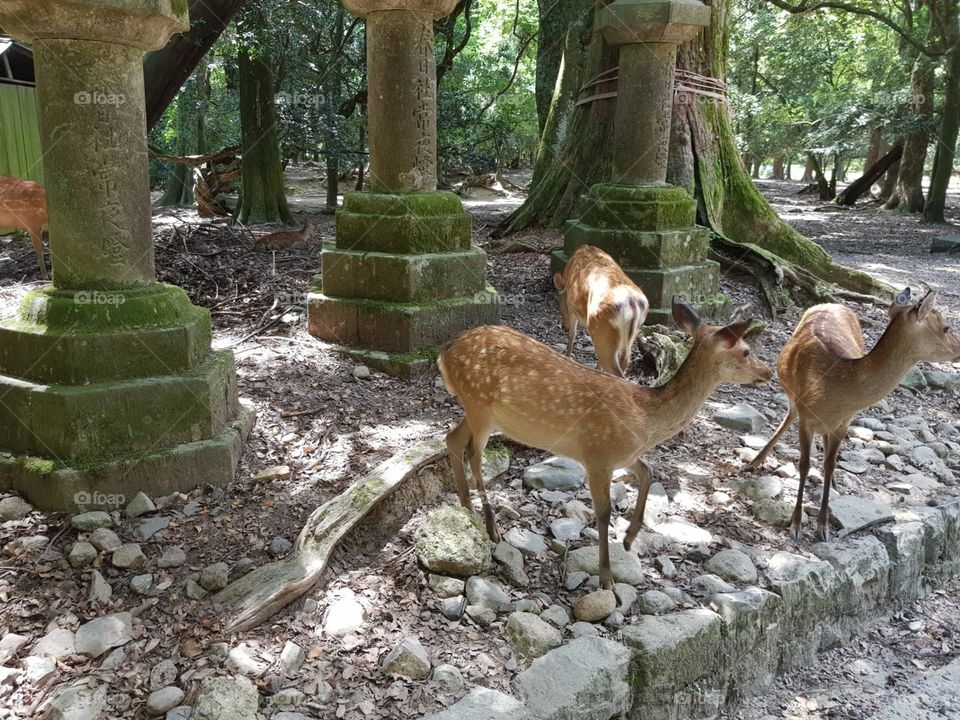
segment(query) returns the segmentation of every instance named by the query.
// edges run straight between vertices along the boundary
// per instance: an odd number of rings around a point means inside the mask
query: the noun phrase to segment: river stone
[[[737,493],[751,500],[758,500],[778,497],[782,491],[782,482],[780,478],[770,475],[767,475],[756,478],[749,478],[737,484],[735,488]]]
[[[768,498],[755,502],[752,509],[755,518],[761,522],[771,525],[778,528],[784,528],[790,525],[794,508],[794,504],[790,502]]]
[[[571,500],[564,505],[564,513],[567,517],[578,521],[584,526],[588,525],[594,520],[594,513],[586,504],[579,500]]]
[[[259,700],[259,694],[253,682],[244,676],[209,678],[203,680],[200,693],[190,720],[256,720]]]
[[[428,584],[440,598],[448,598],[463,595],[465,591],[465,580],[445,576],[432,573],[428,575]]]
[[[417,536],[416,546],[419,560],[429,570],[434,573],[467,577],[485,571],[491,564],[490,542],[482,521],[476,514],[465,508],[445,505],[431,512],[424,521]]]
[[[739,403],[731,407],[714,412],[710,418],[720,426],[739,432],[757,433],[764,428],[767,423],[767,418],[760,412],[748,404]]]
[[[665,521],[658,523],[653,527],[653,531],[671,541],[676,543],[688,545],[709,544],[714,540],[712,534],[708,531],[679,518],[670,518]]]
[[[866,416],[861,417],[858,417],[853,420],[853,424],[859,426],[867,428],[875,432],[883,432],[886,428],[884,423],[878,419]]]
[[[226,587],[229,581],[229,568],[228,564],[224,562],[220,562],[205,567],[201,572],[199,580],[199,584],[206,590],[210,592],[216,592]]]
[[[423,717],[422,720],[534,720],[521,702],[508,695],[482,687],[474,687],[468,695],[450,707],[436,714]]]
[[[349,589],[343,589],[340,593],[338,598],[329,605],[323,624],[323,633],[335,637],[342,637],[361,628],[364,623],[365,610],[354,592]]]
[[[597,637],[582,637],[552,651],[532,662],[531,667],[517,675],[515,685],[528,710],[540,720],[608,720],[625,714],[631,708],[631,694],[628,679],[631,657],[629,649],[618,643]]]
[[[733,549],[728,549],[717,553],[705,564],[705,569],[717,575],[726,580],[747,583],[755,583],[758,577],[756,568],[749,556],[739,550]]]
[[[942,461],[933,449],[924,445],[920,445],[910,450],[910,456],[911,462],[921,468],[931,468],[942,464]]]
[[[136,594],[144,596],[149,595],[153,588],[153,575],[149,573],[135,576],[130,581],[130,587]]]
[[[305,661],[305,654],[303,649],[295,643],[288,640],[285,642],[279,657],[280,664],[284,672],[288,676],[294,676],[300,671]]]
[[[633,605],[637,599],[637,590],[634,586],[623,583],[615,583],[613,589],[617,599],[617,610],[625,615],[630,613]]]
[[[544,461],[528,467],[523,472],[523,484],[527,487],[533,489],[558,490],[565,491],[576,490],[583,486],[586,478],[586,472],[582,465],[571,459],[562,457],[551,457]]]
[[[518,655],[530,659],[537,658],[562,644],[562,639],[559,631],[536,615],[525,612],[514,612],[509,617],[506,624],[506,634],[514,650]]]
[[[121,612],[97,618],[82,625],[78,628],[75,638],[77,653],[96,658],[111,649],[125,645],[132,639],[132,615],[128,612]]]
[[[175,662],[171,659],[167,658],[155,664],[150,671],[150,683],[149,687],[151,691],[158,690],[176,683],[178,675],[178,670]]]
[[[71,519],[71,525],[76,529],[87,532],[92,532],[98,528],[105,527],[109,528],[113,526],[113,522],[109,514],[103,511],[92,511],[74,515]]]
[[[617,600],[612,590],[598,590],[581,597],[574,605],[574,615],[578,620],[588,622],[599,622],[616,610]]]
[[[579,572],[567,573],[564,583],[564,587],[570,591],[574,590],[585,582],[589,580],[590,576],[587,572],[577,571]]]
[[[122,543],[117,534],[112,530],[108,528],[98,528],[91,533],[89,537],[89,542],[98,550],[112,553],[121,547]]]
[[[487,627],[496,621],[496,612],[488,607],[476,604],[474,605],[467,605],[465,609],[466,614],[475,622],[482,627]]]
[[[439,603],[439,609],[441,614],[450,621],[458,621],[463,615],[466,609],[466,598],[463,596],[455,596],[441,599]]]
[[[0,500],[0,522],[23,520],[34,508],[27,502],[18,496],[10,496]]]
[[[94,720],[102,716],[107,700],[107,684],[102,684],[95,688],[91,688],[86,682],[69,688],[58,693],[49,704],[49,710],[45,717],[49,720]]]
[[[513,587],[527,587],[529,584],[529,579],[524,570],[524,563],[521,551],[509,544],[505,541],[501,541],[497,546],[493,554],[494,559],[502,565],[503,575]]]
[[[157,563],[159,568],[168,568],[179,567],[186,562],[186,554],[182,548],[174,546],[169,546],[164,548],[162,554]]]
[[[138,526],[137,533],[138,538],[142,541],[150,540],[153,536],[169,527],[170,523],[170,519],[165,517],[152,517],[145,520]]]
[[[734,592],[735,588],[718,576],[713,574],[702,574],[692,579],[690,585],[693,591],[706,595],[710,595],[718,593]]]
[[[928,385],[927,379],[922,371],[914,365],[907,373],[900,382],[899,386],[904,388],[918,390],[925,389]]]
[[[497,583],[475,575],[466,582],[466,596],[470,605],[480,606],[498,612],[511,602],[509,596]]]
[[[280,558],[290,553],[293,549],[293,544],[288,539],[281,537],[277,537],[272,540],[268,548],[268,553],[273,557]]]
[[[132,544],[125,544],[115,550],[111,557],[111,562],[115,567],[123,569],[137,568],[143,566],[147,560],[140,547],[140,545],[131,543]]]
[[[16,656],[20,649],[29,642],[29,637],[10,632],[3,635],[2,639],[0,639],[0,665],[2,665],[12,658]]]
[[[930,387],[938,389],[951,390],[960,389],[960,373],[952,373],[937,371],[926,371],[925,377]]]
[[[546,541],[542,536],[528,529],[515,527],[509,530],[504,536],[503,540],[515,547],[523,554],[533,557],[545,554],[548,548]]]
[[[658,590],[649,590],[640,595],[638,601],[638,608],[639,612],[645,615],[658,615],[670,612],[675,608],[675,602],[666,594]]]
[[[465,683],[462,674],[458,668],[450,664],[442,664],[433,669],[432,680],[438,683],[451,693],[459,693],[463,691],[465,687]]]
[[[83,541],[79,541],[74,543],[68,556],[68,561],[71,567],[76,568],[86,567],[94,562],[98,555],[97,549],[90,543]]]
[[[566,608],[559,605],[552,605],[540,613],[539,617],[551,623],[558,628],[562,629],[570,623],[570,615]]]
[[[136,494],[126,508],[126,515],[131,518],[136,518],[149,513],[156,511],[156,507],[152,500],[147,495],[141,491]]]
[[[75,634],[67,628],[55,628],[42,637],[33,647],[30,654],[39,657],[49,656],[58,659],[67,657],[76,654]]]
[[[569,542],[579,540],[582,529],[586,526],[578,520],[571,518],[558,518],[551,522],[550,527],[551,534],[560,541]]]
[[[426,650],[417,638],[411,636],[404,639],[387,654],[383,661],[382,666],[384,673],[391,675],[396,675],[413,680],[424,679],[430,672],[431,666],[429,656]]]
[[[156,716],[162,715],[180,704],[186,694],[179,688],[175,686],[169,686],[152,692],[148,697],[146,709],[149,715]]]
[[[890,521],[894,519],[892,510],[884,504],[865,498],[850,496],[839,496],[829,499],[831,521],[834,527],[840,530],[842,534],[850,534],[870,526]]]
[[[109,583],[99,571],[93,570],[91,575],[88,592],[88,601],[92,604],[104,604],[109,601],[112,596],[112,588]]]
[[[615,581],[633,585],[643,584],[645,577],[643,563],[636,554],[624,549],[621,543],[611,543],[609,547],[611,570]],[[599,546],[593,545],[585,547],[578,548],[567,553],[566,569],[567,573],[582,571],[594,575],[599,575]]]
[[[655,565],[665,579],[673,579],[676,575],[676,568],[670,557],[662,555],[655,558]]]

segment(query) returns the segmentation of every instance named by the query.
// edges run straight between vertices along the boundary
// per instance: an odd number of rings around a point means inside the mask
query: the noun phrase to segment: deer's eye
[[[744,357],[748,357],[750,354],[750,350],[748,349],[743,351],[743,355]]]

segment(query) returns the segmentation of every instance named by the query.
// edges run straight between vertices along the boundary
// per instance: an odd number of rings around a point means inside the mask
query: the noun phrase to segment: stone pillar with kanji
[[[172,35],[188,30],[187,0],[0,0],[0,24],[6,33],[32,44],[53,272],[52,284],[27,294],[14,318],[0,323],[0,490],[14,489],[40,508],[71,511],[115,506],[142,491],[155,497],[205,484],[224,485],[233,481],[244,439],[254,420],[253,408],[238,401],[233,353],[212,351],[210,312],[192,305],[184,291],[156,280],[151,222],[143,68],[143,53],[162,48]]]
[[[441,345],[472,326],[498,322],[498,295],[486,282],[486,253],[471,243],[472,220],[455,194],[437,191],[437,109],[433,22],[451,13],[457,0],[342,0],[346,10],[366,20],[370,169],[369,192],[348,194],[337,214],[335,245],[323,250],[322,274],[309,299],[309,332],[358,360],[398,376],[408,376],[430,368]]]
[[[611,182],[594,185],[582,199],[580,218],[568,224],[563,249],[552,254],[552,271],[562,271],[570,255],[582,244],[597,246],[611,255],[651,300],[647,324],[670,324],[672,295],[684,295],[707,316],[719,314],[730,302],[719,292],[720,266],[707,258],[710,231],[696,225],[696,202],[685,189],[666,183],[677,49],[710,23],[711,9],[698,0],[616,0],[599,11],[596,24],[608,43],[619,47],[619,82],[613,144],[613,171]]]

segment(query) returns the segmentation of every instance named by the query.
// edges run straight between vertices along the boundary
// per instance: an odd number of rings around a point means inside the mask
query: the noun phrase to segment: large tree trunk
[[[814,165],[814,161],[811,155],[808,155],[805,161],[804,173],[801,179],[801,182],[811,184],[814,180],[814,174],[815,170]]]
[[[931,180],[931,186],[925,203],[923,221],[930,223],[945,223],[946,196],[953,171],[953,165],[960,126],[960,34],[955,30],[948,35],[953,44],[947,58],[946,88],[941,114],[941,123]],[[951,20],[956,24],[956,13]]]
[[[282,222],[288,224],[293,223],[284,191],[281,153],[278,139],[277,120],[270,61],[264,54],[254,56],[245,48],[239,51],[240,108],[242,152],[242,172],[240,202],[238,217],[242,223]]]
[[[146,55],[144,61],[144,74],[146,97],[147,125],[150,130],[154,127],[198,64],[217,40],[238,10],[244,5],[245,0],[189,0],[190,28],[188,32],[174,36],[163,49]]]
[[[925,164],[930,138],[930,129],[933,110],[935,75],[933,64],[928,56],[921,54],[915,62],[911,77],[911,91],[914,116],[910,124],[915,130],[906,137],[896,185],[884,207],[889,210],[899,210],[911,213],[923,213],[925,202],[922,184]]]
[[[572,26],[583,22],[591,16],[594,0],[538,0],[539,20],[539,30],[537,52],[535,89],[540,133],[542,133],[546,127],[564,53],[568,32]]]
[[[601,35],[593,32],[593,13],[589,13],[567,30],[561,69],[546,126],[541,138],[530,192],[526,202],[501,225],[496,234],[501,235],[535,225],[558,227],[576,214],[580,198],[593,184],[609,180],[612,166],[612,143],[615,102],[612,98],[600,99],[578,105],[578,100],[611,92],[616,87],[614,82],[600,82],[585,88],[581,98],[580,89],[617,66],[618,50],[606,44]],[[610,0],[597,0],[598,8],[608,4]]]
[[[835,202],[840,205],[853,206],[860,197],[870,191],[873,185],[893,167],[899,163],[903,153],[903,144],[901,141],[885,155],[866,168],[862,176],[849,185],[844,191],[837,195]]]
[[[785,155],[781,154],[776,156],[774,160],[773,168],[771,177],[772,179],[781,181],[785,179]]]

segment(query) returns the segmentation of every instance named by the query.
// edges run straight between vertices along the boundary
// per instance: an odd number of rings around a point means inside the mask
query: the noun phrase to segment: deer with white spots
[[[649,311],[649,303],[643,292],[608,254],[594,246],[584,245],[577,248],[569,260],[563,274],[555,273],[553,280],[558,293],[562,322],[568,336],[566,355],[571,355],[579,323],[583,324],[592,338],[600,370],[623,378],[629,367],[633,346]]]
[[[481,500],[487,533],[496,542],[501,536],[481,476],[481,457],[491,433],[496,429],[520,443],[574,459],[585,466],[599,531],[600,577],[603,588],[612,588],[608,543],[611,477],[615,469],[628,467],[638,482],[639,495],[623,545],[629,549],[641,526],[648,491],[653,477],[642,456],[679,432],[690,422],[707,399],[721,383],[758,384],[769,380],[772,372],[752,354],[743,337],[752,322],[748,320],[721,327],[703,324],[694,309],[681,298],[673,298],[674,322],[694,339],[685,362],[671,380],[659,388],[640,387],[618,377],[582,366],[547,346],[507,327],[485,326],[466,332],[443,349],[438,362],[445,386],[460,401],[466,417],[445,438],[461,505],[472,508],[463,457],[467,450]]]
[[[26,231],[30,238],[41,270],[41,276],[46,280],[47,275],[42,234],[47,225],[47,208],[44,188],[40,183],[0,175],[0,227]]]
[[[935,306],[935,293],[929,292],[917,303],[912,302],[909,288],[898,296],[889,310],[889,324],[871,352],[865,353],[860,322],[851,310],[839,304],[817,305],[807,311],[782,351],[777,364],[780,381],[789,401],[787,414],[772,438],[749,466],[753,469],[760,468],[775,445],[795,421],[799,421],[800,463],[799,489],[790,527],[790,536],[800,542],[804,489],[810,466],[811,447],[814,434],[821,434],[824,440],[823,485],[816,535],[818,540],[829,541],[829,496],[840,445],[854,416],[862,410],[878,402],[891,392],[917,362],[960,362],[960,337],[953,332]]]

